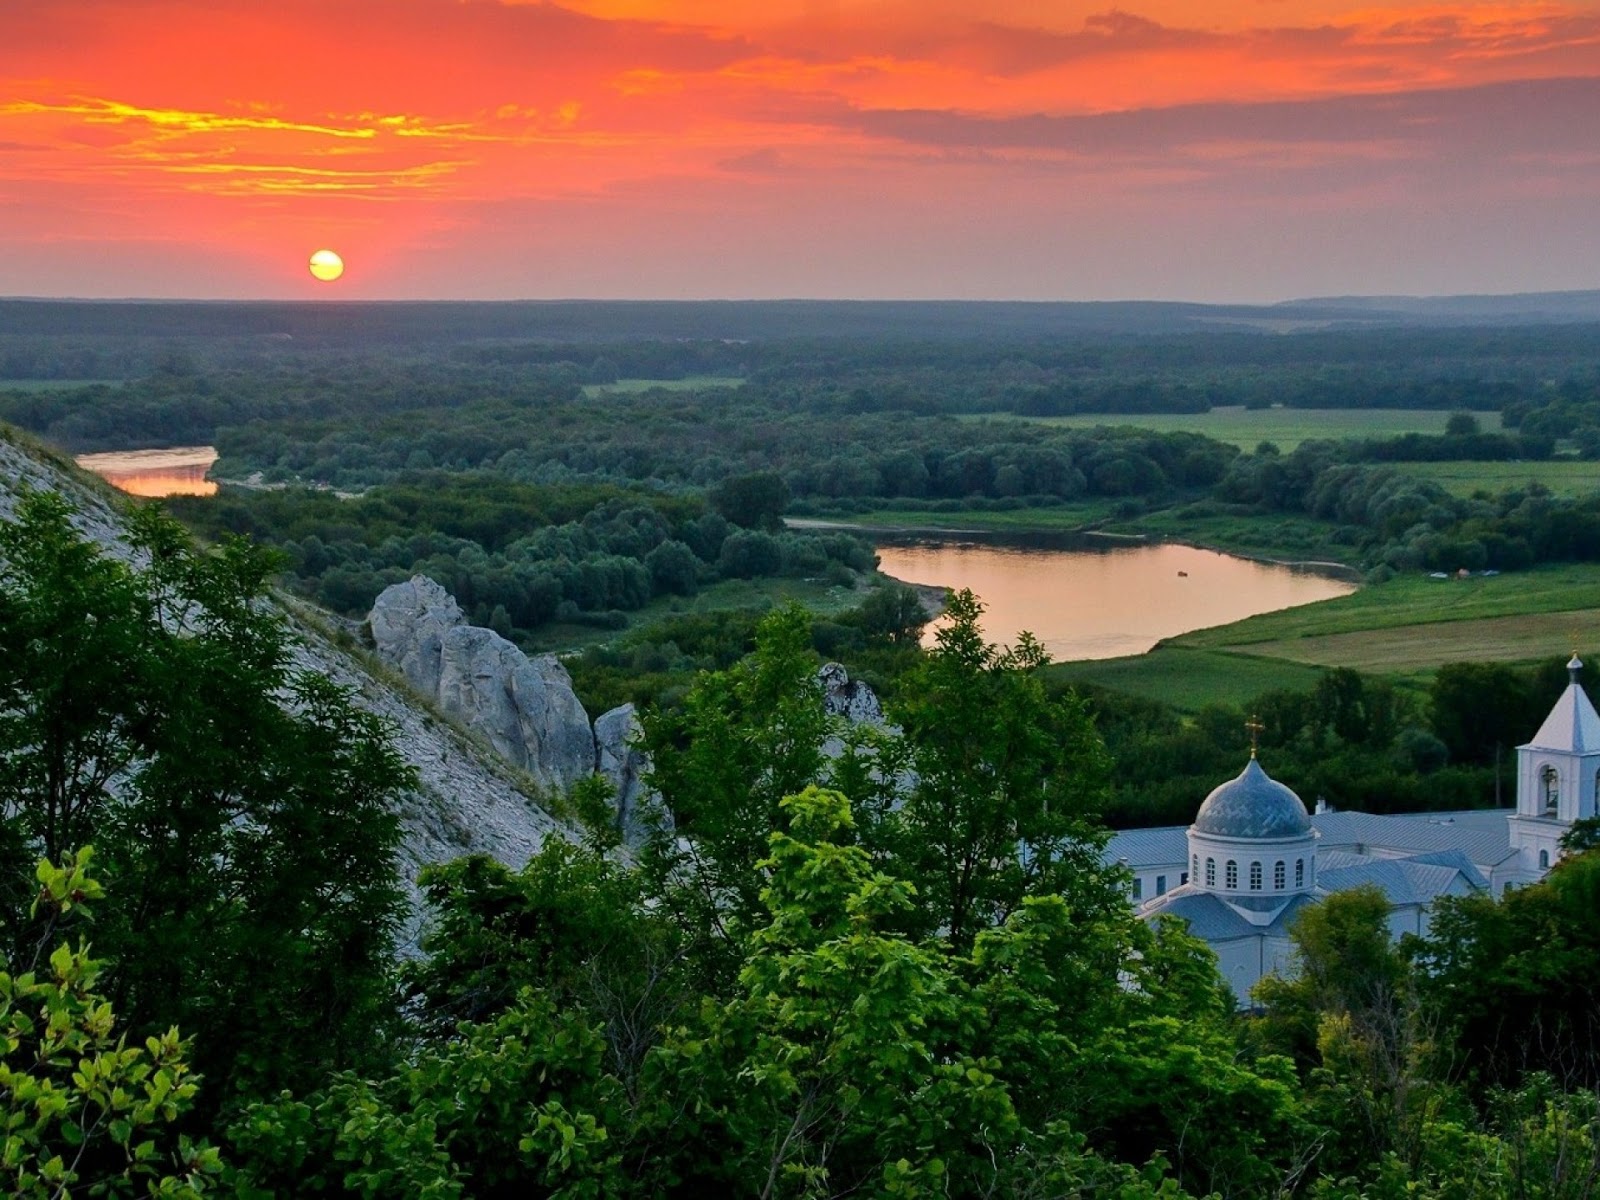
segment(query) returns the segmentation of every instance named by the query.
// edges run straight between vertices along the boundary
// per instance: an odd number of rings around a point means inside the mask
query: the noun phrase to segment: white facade
[[[1600,716],[1577,681],[1581,661],[1570,661],[1571,682],[1531,741],[1518,749],[1517,809],[1385,816],[1354,812],[1308,812],[1294,793],[1265,774],[1254,756],[1239,777],[1212,790],[1191,826],[1123,831],[1109,841],[1106,857],[1124,866],[1133,878],[1133,900],[1146,920],[1165,914],[1179,917],[1217,953],[1220,968],[1243,1004],[1260,977],[1293,969],[1288,928],[1299,909],[1323,896],[1366,884],[1377,885],[1391,901],[1391,934],[1427,934],[1433,902],[1440,896],[1502,891],[1541,879],[1560,856],[1560,841],[1575,820],[1595,816],[1600,798]]]
[[[1571,676],[1569,685],[1531,741],[1518,748],[1517,810],[1510,818],[1510,844],[1518,854],[1515,876],[1506,881],[1518,884],[1539,880],[1560,856],[1560,840],[1574,821],[1595,816],[1597,784],[1600,778],[1600,717],[1577,680],[1583,663],[1575,655],[1567,666]]]

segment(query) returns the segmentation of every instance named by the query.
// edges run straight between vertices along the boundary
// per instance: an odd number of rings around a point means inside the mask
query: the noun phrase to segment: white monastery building
[[[1503,891],[1542,879],[1560,853],[1559,841],[1577,819],[1595,816],[1600,780],[1600,716],[1577,681],[1582,665],[1575,654],[1569,663],[1570,683],[1530,742],[1519,747],[1516,810],[1486,810],[1385,816],[1356,812],[1308,811],[1294,791],[1270,778],[1253,752],[1242,774],[1214,789],[1201,805],[1192,825],[1125,831],[1111,837],[1105,854],[1133,874],[1132,898],[1146,921],[1165,914],[1179,917],[1217,953],[1222,971],[1243,1003],[1260,977],[1292,969],[1288,928],[1299,909],[1326,895],[1366,884],[1377,885],[1390,900],[1392,935],[1427,932],[1431,905],[1439,896]]]

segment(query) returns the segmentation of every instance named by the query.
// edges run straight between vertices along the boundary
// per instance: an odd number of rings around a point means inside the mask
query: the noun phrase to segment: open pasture
[[[1158,701],[1190,714],[1212,703],[1243,705],[1264,692],[1277,689],[1309,690],[1323,674],[1321,667],[1266,657],[1164,644],[1144,654],[1109,659],[1073,661],[1053,665],[1047,669],[1053,677],[1069,682],[1096,685]]]
[[[1072,428],[1089,428],[1097,426],[1129,426],[1161,432],[1185,431],[1198,433],[1251,451],[1262,441],[1271,441],[1286,453],[1306,440],[1387,437],[1408,433],[1443,434],[1450,413],[1435,410],[1274,408],[1255,410],[1234,406],[1214,408],[1202,414],[1095,414],[1023,419]],[[1474,413],[1484,431],[1498,430],[1500,417],[1497,412]]]
[[[620,379],[613,383],[584,385],[583,391],[586,397],[593,398],[606,395],[635,395],[657,390],[672,392],[686,392],[714,388],[737,387],[745,381],[741,378],[724,376],[700,375],[671,379]]]
[[[1600,490],[1600,462],[1564,459],[1540,462],[1439,462],[1395,464],[1397,468],[1415,476],[1436,482],[1454,496],[1469,497],[1480,490],[1494,495],[1535,482],[1542,483],[1558,496],[1579,496]]]
[[[1600,564],[1567,564],[1489,577],[1475,576],[1466,580],[1436,580],[1424,575],[1408,575],[1321,603],[1259,615],[1234,624],[1196,631],[1174,640],[1184,646],[1260,653],[1262,644],[1273,644],[1279,653],[1296,640],[1432,625],[1438,633],[1451,623],[1546,614],[1573,614],[1572,621],[1593,622],[1592,610],[1600,610]],[[1514,658],[1538,657],[1541,650]]]
[[[1450,662],[1523,662],[1568,655],[1574,647],[1593,644],[1595,630],[1600,627],[1600,607],[1574,610],[1402,626],[1320,636],[1254,643],[1239,649],[1241,654],[1258,655],[1276,662],[1285,661],[1323,667],[1348,667],[1365,672],[1398,675],[1428,672]]]
[[[95,385],[118,386],[123,382],[119,379],[9,379],[0,381],[0,391],[11,391],[28,393],[54,391],[71,390]]]

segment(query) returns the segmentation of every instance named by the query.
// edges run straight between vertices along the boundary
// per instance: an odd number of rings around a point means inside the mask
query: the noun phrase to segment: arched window
[[[1558,816],[1559,796],[1559,774],[1553,766],[1546,765],[1542,770],[1540,776],[1542,785],[1543,803],[1543,815],[1551,818]]]
[[[1253,891],[1261,891],[1263,887],[1263,868],[1261,862],[1255,861],[1250,864],[1249,881],[1249,888]]]
[[[1542,869],[1548,869],[1550,865],[1549,851],[1546,849],[1539,850],[1539,867]]]
[[[1193,855],[1191,863],[1191,875],[1197,877],[1199,874],[1199,862],[1198,855]]]
[[[1296,888],[1302,888],[1305,882],[1304,859],[1297,859],[1295,866],[1295,884]]]
[[[1229,890],[1236,890],[1238,887],[1238,867],[1236,861],[1232,860],[1228,860],[1225,865],[1225,888]]]
[[[1207,857],[1205,867],[1205,883],[1207,887],[1215,887],[1216,881],[1215,861],[1212,857]]]
[[[1274,872],[1274,890],[1281,891],[1285,889],[1286,885],[1286,863],[1281,860],[1275,863]]]

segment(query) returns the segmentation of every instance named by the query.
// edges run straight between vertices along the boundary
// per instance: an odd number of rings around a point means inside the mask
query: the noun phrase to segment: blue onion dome
[[[1213,789],[1200,808],[1192,828],[1199,833],[1238,839],[1285,839],[1308,836],[1312,829],[1305,805],[1290,788],[1271,779],[1253,756],[1241,775]]]

